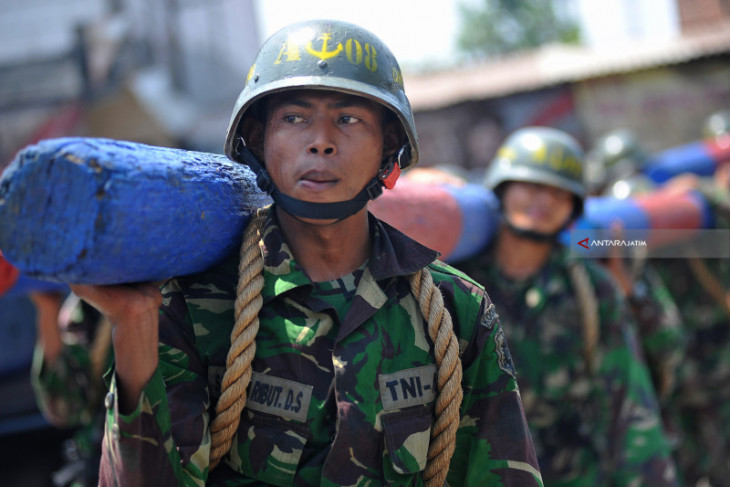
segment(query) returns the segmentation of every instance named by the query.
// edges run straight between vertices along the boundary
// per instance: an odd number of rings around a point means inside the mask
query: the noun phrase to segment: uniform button
[[[528,307],[533,308],[537,307],[542,301],[542,296],[539,290],[535,288],[530,288],[527,292],[525,296],[525,301]]]
[[[114,393],[112,392],[108,392],[105,397],[104,404],[106,408],[106,409],[110,410],[113,408],[114,404]]]
[[[120,436],[120,432],[118,424],[113,424],[111,429],[112,431],[112,436],[114,439],[115,440],[119,440],[121,435]]]

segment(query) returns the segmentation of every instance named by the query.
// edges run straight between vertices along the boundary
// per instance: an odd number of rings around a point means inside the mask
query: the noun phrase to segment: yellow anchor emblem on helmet
[[[341,43],[338,43],[336,49],[331,51],[327,51],[327,44],[331,37],[331,33],[323,33],[318,39],[322,39],[322,47],[320,51],[315,51],[310,40],[305,47],[308,53],[324,61],[325,60],[336,56],[342,51],[343,47]]]

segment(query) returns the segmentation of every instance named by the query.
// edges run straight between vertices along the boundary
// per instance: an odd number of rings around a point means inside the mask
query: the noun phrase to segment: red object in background
[[[0,296],[4,295],[6,292],[14,286],[18,279],[20,274],[19,270],[10,264],[4,257],[0,250]]]

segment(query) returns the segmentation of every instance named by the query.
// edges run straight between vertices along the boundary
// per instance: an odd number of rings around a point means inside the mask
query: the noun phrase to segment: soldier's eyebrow
[[[339,109],[343,108],[356,107],[370,108],[377,109],[378,105],[365,98],[357,96],[343,95],[329,104],[330,107]],[[308,100],[309,95],[304,94],[302,95],[294,95],[286,97],[283,97],[275,102],[274,106],[279,107],[289,105],[291,105],[303,108],[311,108],[314,103]]]

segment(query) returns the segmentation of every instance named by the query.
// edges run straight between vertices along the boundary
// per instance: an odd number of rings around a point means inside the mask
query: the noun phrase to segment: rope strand
[[[231,345],[227,357],[226,369],[221,384],[221,395],[216,406],[216,415],[211,424],[210,471],[214,469],[229,450],[236,433],[247,397],[246,391],[252,375],[251,364],[255,354],[256,347],[255,340],[259,327],[258,313],[262,306],[261,291],[264,285],[263,272],[263,258],[260,247],[261,231],[268,209],[264,208],[258,210],[255,218],[250,221],[244,233],[244,238],[241,246],[238,273],[237,295],[234,307],[235,324],[231,334]]]
[[[441,487],[445,485],[451,459],[455,449],[455,440],[460,418],[460,408],[464,393],[461,388],[462,370],[457,339],[454,333],[452,319],[444,305],[441,293],[434,284],[431,275],[425,268],[409,276],[411,292],[418,302],[423,316],[427,319],[429,336],[433,340],[436,363],[438,369],[437,382],[439,393],[435,404],[436,420],[431,431],[431,439],[427,455],[427,463],[424,473],[424,479],[426,487]]]

